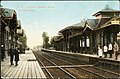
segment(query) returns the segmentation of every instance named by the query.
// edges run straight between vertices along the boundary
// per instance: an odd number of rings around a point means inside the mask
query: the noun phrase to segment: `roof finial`
[[[115,10],[110,7],[109,6],[107,3],[103,10]]]
[[[104,9],[109,9],[109,5],[107,3]]]

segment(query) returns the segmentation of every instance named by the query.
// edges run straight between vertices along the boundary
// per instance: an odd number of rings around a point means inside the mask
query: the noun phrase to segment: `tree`
[[[27,39],[25,34],[24,36],[20,37],[19,36],[19,41],[22,43],[23,47],[27,47]]]
[[[54,37],[52,37],[50,41],[51,46],[55,47],[54,46]]]
[[[43,48],[49,48],[49,42],[48,44],[49,40],[49,37],[47,32],[43,32],[42,36],[43,40]]]

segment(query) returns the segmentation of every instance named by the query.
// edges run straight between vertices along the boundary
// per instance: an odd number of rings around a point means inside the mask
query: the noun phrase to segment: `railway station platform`
[[[110,56],[108,53],[106,58],[105,59],[103,54],[102,59],[109,60],[116,61],[120,61],[120,55],[118,55],[118,59],[116,60],[115,59],[115,55],[113,53],[112,58],[109,58]],[[78,54],[91,57],[99,58],[98,55],[90,54],[85,54],[75,53]]]
[[[10,57],[9,56],[4,59],[5,60],[1,62],[1,78],[6,79],[12,79],[10,78],[15,79],[21,78],[25,79],[30,78],[31,79],[35,78],[33,79],[40,78],[38,79],[42,78],[46,78],[46,77],[41,68],[36,60],[36,59],[33,53],[31,52],[33,51],[26,51],[26,53],[24,54],[20,54],[20,61],[18,62],[18,66],[15,66],[15,62],[14,61],[14,65],[10,65]]]
[[[44,50],[53,52],[60,53],[64,53],[74,55],[80,55],[89,57],[98,58],[99,58],[98,55],[94,54],[84,54],[72,52],[68,52],[62,51],[51,50],[43,49]],[[115,60],[115,56],[116,55],[112,54],[112,58],[108,58],[111,56],[108,54],[107,53],[107,58],[104,58],[104,54],[101,59],[109,60],[116,61],[120,61],[120,55],[119,53],[118,58],[119,59]]]

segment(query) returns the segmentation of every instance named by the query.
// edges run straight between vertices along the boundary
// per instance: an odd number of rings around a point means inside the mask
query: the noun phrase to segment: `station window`
[[[82,39],[82,47],[85,47],[85,40],[83,36]]]
[[[69,41],[67,44],[67,48],[69,48]]]
[[[104,44],[107,44],[107,35],[104,35]]]
[[[89,47],[90,46],[90,42],[89,37],[87,37],[86,42],[86,46]]]
[[[111,33],[110,36],[110,42],[113,43],[113,33]]]
[[[80,41],[80,48],[81,46],[81,39]]]
[[[84,48],[85,46],[84,42],[85,44],[85,42],[83,40],[82,45]]]

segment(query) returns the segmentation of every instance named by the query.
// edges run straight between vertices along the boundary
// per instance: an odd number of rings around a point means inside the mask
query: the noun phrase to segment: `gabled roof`
[[[79,23],[75,24],[74,24],[68,27],[79,27],[83,28],[85,24],[86,21],[84,20]]]
[[[98,27],[97,27],[93,30],[98,30],[112,25],[120,25],[120,17],[111,17],[113,18],[109,18],[105,20],[104,18],[102,22],[101,20],[101,26],[99,23]],[[111,23],[114,22],[115,22],[115,23]],[[102,23],[103,21],[103,25]],[[116,19],[117,19],[117,20],[116,21]],[[117,22],[118,23],[116,23],[116,22]]]
[[[98,23],[100,21],[97,19],[87,19],[86,22],[86,24],[84,28],[83,32],[89,28],[90,30],[94,30],[94,29]]]
[[[85,20],[80,22],[67,27],[59,31],[60,32],[67,31],[65,30],[72,29],[79,29],[84,28],[86,21]]]
[[[110,7],[107,5],[103,8],[105,9],[101,9],[103,10],[96,12],[98,13],[93,14],[93,16],[96,16],[100,14],[100,13],[111,12],[116,12],[120,13],[120,11],[119,10],[115,10]]]
[[[95,27],[97,28],[109,21],[112,17],[110,18],[101,18],[97,26]]]
[[[105,8],[100,11],[116,11],[110,7],[108,6],[110,5],[107,5],[104,7]]]
[[[89,28],[93,30],[96,26],[97,25],[99,20],[97,19],[87,19],[86,21],[89,26]]]

